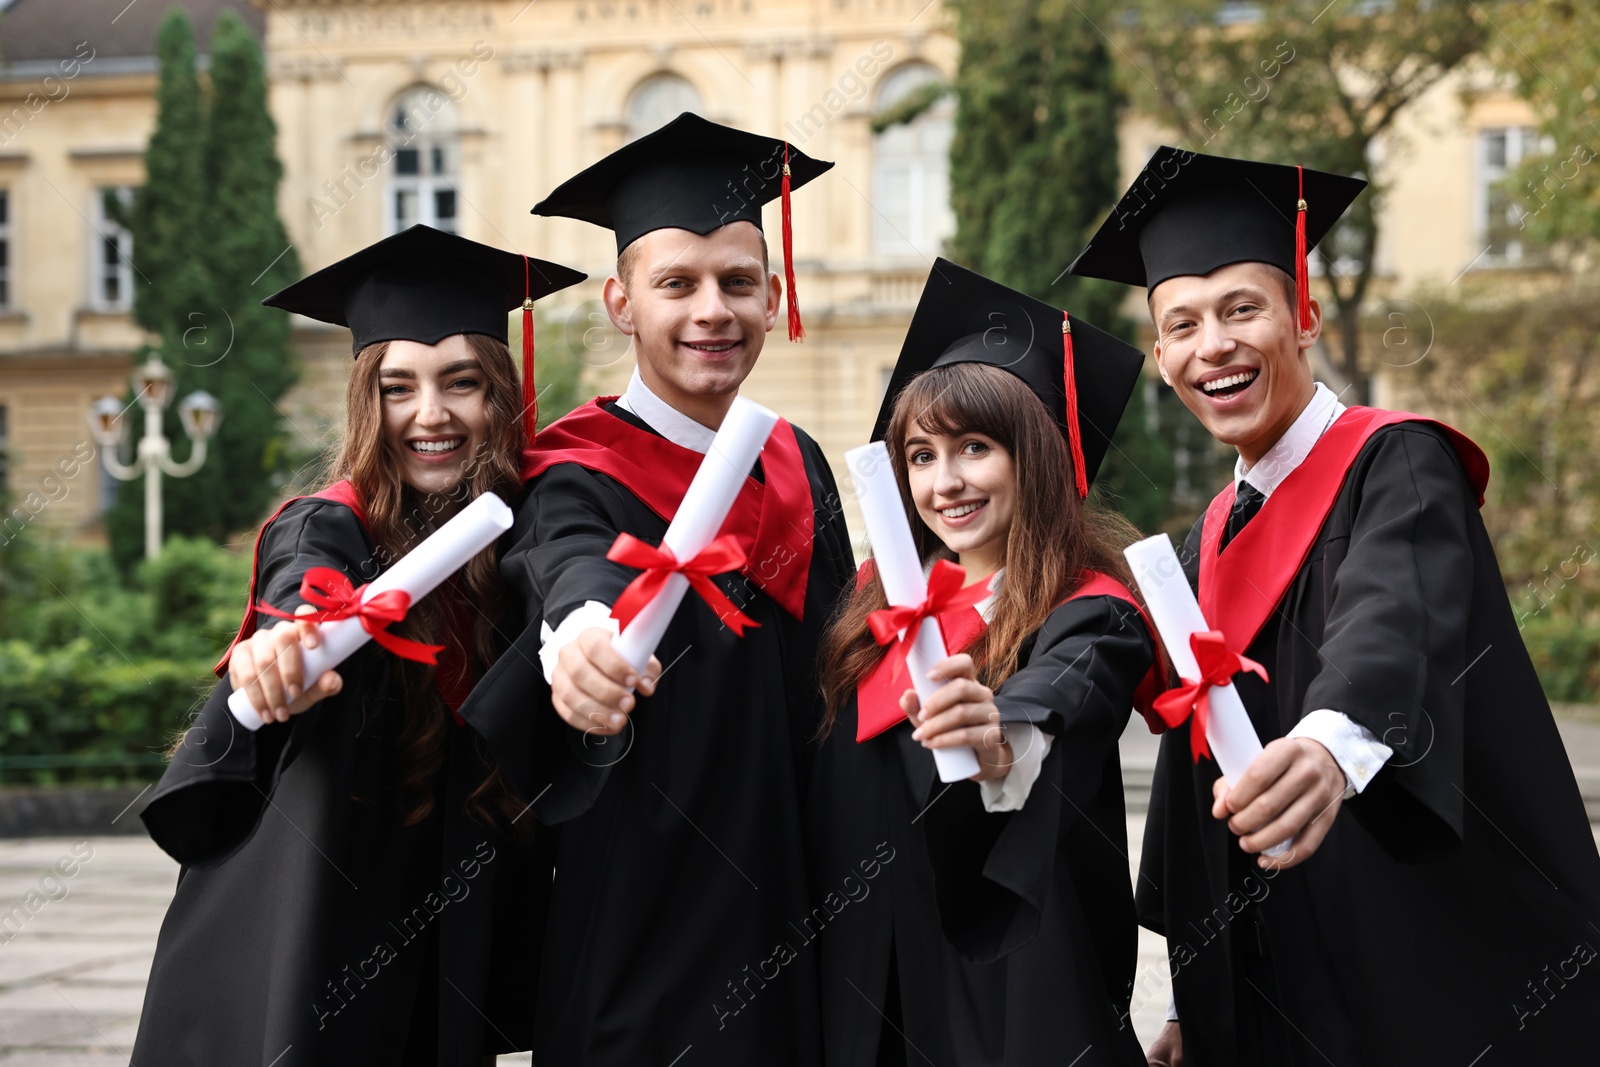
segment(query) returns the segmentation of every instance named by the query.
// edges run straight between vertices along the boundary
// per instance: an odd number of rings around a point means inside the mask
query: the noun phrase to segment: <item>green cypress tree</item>
[[[278,486],[273,475],[288,465],[287,424],[276,403],[297,378],[286,316],[259,306],[259,300],[299,276],[299,263],[277,211],[276,194],[283,170],[275,151],[275,127],[267,107],[264,65],[259,45],[239,17],[227,11],[217,21],[211,42],[209,107],[203,105],[193,73],[194,51],[188,18],[176,10],[163,22],[158,41],[163,73],[157,129],[147,150],[147,181],[127,215],[142,276],[135,309],[141,324],[161,335],[161,356],[176,378],[164,429],[179,456],[189,448],[178,421],[176,400],[199,388],[210,392],[222,404],[222,420],[200,471],[184,479],[163,479],[164,534],[202,535],[219,541],[257,521]],[[142,555],[143,487],[138,481],[125,484],[107,521],[114,557],[125,571]],[[178,56],[169,75],[168,51]],[[133,433],[142,426],[135,408]],[[182,140],[168,131],[181,125]]]
[[[184,315],[204,302],[205,280],[201,261],[203,184],[204,108],[192,23],[186,11],[174,7],[159,23],[156,40],[159,75],[156,124],[145,153],[146,180],[127,207],[108,194],[106,211],[129,230],[133,239],[133,317],[140,326],[161,338],[165,349],[171,339],[181,338]],[[143,552],[144,487],[142,478],[120,484],[116,500],[105,520],[114,560],[126,575]],[[123,421],[134,442],[143,432],[143,415],[138,405],[130,405]],[[170,440],[182,441],[174,404],[169,407],[164,428]],[[169,499],[173,480],[165,479],[163,496]],[[169,524],[174,515],[171,506],[164,508]],[[146,351],[135,354],[135,362],[143,362]],[[183,456],[183,444],[175,450]]]
[[[952,259],[1127,338],[1133,327],[1119,311],[1126,287],[1066,275],[1064,270],[1120,195],[1117,120],[1121,101],[1104,37],[1091,25],[1107,12],[1103,1],[1085,6],[1070,0],[953,0],[962,58],[954,85],[957,97],[956,126],[951,151],[951,196],[958,227],[951,244]],[[1172,470],[1170,450],[1147,422],[1143,389],[1132,398],[1097,479],[1096,490],[1143,528],[1157,527],[1168,518]]]
[[[191,327],[181,360],[208,375],[225,411],[217,442],[220,462],[211,471],[217,506],[206,527],[194,530],[214,537],[255,524],[278,489],[276,475],[284,469],[290,428],[276,404],[299,377],[287,314],[260,306],[260,299],[300,277],[300,265],[276,206],[283,168],[275,150],[276,128],[268,108],[264,63],[260,45],[237,14],[225,10],[215,25],[211,45],[211,98],[204,156],[206,246],[203,259],[209,283],[209,314],[202,333]],[[204,493],[206,479],[197,479],[196,490]]]
[[[180,329],[185,314],[204,299],[205,281],[200,256],[204,240],[201,211],[204,139],[204,102],[198,74],[193,26],[185,10],[174,8],[163,19],[157,31],[156,49],[160,71],[157,95],[157,120],[145,156],[146,179],[127,212],[117,212],[134,235],[132,262],[135,269],[133,315],[140,326],[165,338]]]

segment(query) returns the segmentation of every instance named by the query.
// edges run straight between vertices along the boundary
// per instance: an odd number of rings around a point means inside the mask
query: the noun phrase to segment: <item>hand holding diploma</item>
[[[743,548],[731,536],[716,538],[779,418],[775,413],[743,397],[736,397],[658,547],[623,532],[611,547],[606,558],[642,571],[619,596],[611,614],[621,632],[615,634],[600,625],[586,629],[560,652],[551,680],[555,710],[570,726],[596,735],[615,735],[638,704],[633,690],[651,696],[662,669],[654,652],[691,587],[738,636],[754,625],[710,580],[712,576],[741,569],[746,562]]]
[[[745,563],[744,552],[731,538],[713,539],[725,520],[779,417],[775,413],[743,397],[736,397],[672,520],[659,548],[652,548],[623,533],[607,557],[644,570],[617,601],[613,613],[623,628],[613,646],[637,670],[643,670],[691,585],[729,627],[742,637],[745,627],[756,625],[736,609],[709,580],[711,575],[739,570]]]
[[[970,655],[961,652],[934,664],[932,672],[945,681],[924,706],[915,690],[908,690],[900,697],[900,707],[911,721],[920,724],[911,736],[936,753],[950,747],[964,746],[971,749],[981,765],[976,780],[992,780],[1006,777],[1017,758],[1000,724],[1000,715],[991,689],[977,680],[975,663]]]
[[[227,704],[235,719],[252,732],[268,721],[283,721],[339,689],[333,669],[372,639],[396,655],[430,663],[441,646],[426,645],[389,633],[389,627],[403,619],[410,605],[428,594],[511,527],[512,515],[505,503],[495,494],[483,494],[371,583],[355,589],[343,572],[322,566],[309,569],[302,582],[301,594],[309,603],[292,615],[266,604],[256,606],[263,613],[296,620],[293,626],[261,630],[235,649],[228,666],[234,689]],[[305,678],[316,679],[311,691],[299,692]]]
[[[987,586],[960,588],[965,572],[958,566],[940,561],[930,579],[925,579],[885,444],[880,441],[848,451],[846,459],[873,549],[877,570],[891,608],[874,614],[873,631],[880,644],[892,644],[890,655],[901,657],[920,702],[928,706],[943,685],[929,677],[934,665],[947,658],[947,650],[937,618],[939,611],[954,610],[964,594],[968,607],[987,592]],[[971,746],[933,748],[941,782],[953,782],[974,777],[982,770]]]
[[[1190,720],[1191,748],[1195,761],[1212,754],[1221,769],[1224,782],[1240,782],[1264,750],[1231,679],[1238,671],[1249,670],[1267,678],[1261,666],[1228,649],[1224,635],[1209,629],[1167,534],[1139,541],[1124,551],[1148,610],[1183,685],[1155,700],[1155,709],[1170,727]],[[1265,849],[1267,856],[1281,856],[1287,850],[1291,834],[1269,841],[1274,847]]]
[[[300,619],[292,624],[260,629],[234,648],[228,663],[230,684],[235,694],[245,694],[251,716],[259,716],[255,726],[240,718],[240,723],[252,729],[267,722],[282,722],[342,690],[342,677],[334,670],[326,670],[307,688],[302,649],[314,649],[320,642],[317,623]],[[297,609],[296,615],[304,616],[317,610],[308,604]]]

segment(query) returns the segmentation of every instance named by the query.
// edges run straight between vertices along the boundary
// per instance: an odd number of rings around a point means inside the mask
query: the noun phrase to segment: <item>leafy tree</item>
[[[1600,452],[1600,426],[1592,416],[1600,395],[1600,291],[1591,279],[1578,275],[1531,295],[1507,291],[1503,281],[1480,281],[1470,289],[1418,293],[1432,326],[1432,346],[1399,384],[1410,393],[1402,406],[1439,413],[1474,439],[1487,452],[1492,470],[1484,513],[1520,631],[1551,699],[1593,702],[1600,698],[1600,472],[1591,459]]]
[[[1128,337],[1133,331],[1119,310],[1126,287],[1065,275],[1065,269],[1121,193],[1117,125],[1122,96],[1116,88],[1107,43],[1075,0],[953,0],[962,59],[953,86],[957,98],[955,134],[951,150],[951,199],[958,226],[950,248],[951,257],[979,272]],[[1168,517],[1171,457],[1163,440],[1151,432],[1142,389],[1134,394],[1096,485],[1138,525],[1150,529]],[[910,101],[925,106],[935,98],[929,89]],[[909,118],[915,107],[901,107],[893,118]],[[1088,5],[1103,16],[1104,2]]]
[[[231,11],[219,17],[212,35],[209,102],[200,100],[190,25],[181,10],[164,19],[157,40],[162,59],[161,112],[147,152],[147,180],[127,214],[140,281],[135,294],[135,314],[141,324],[161,336],[160,355],[174,374],[174,398],[202,388],[220,400],[222,418],[202,469],[185,479],[163,479],[164,532],[221,539],[256,522],[278,489],[276,474],[300,459],[277,403],[299,375],[285,314],[261,307],[259,300],[299,276],[299,263],[277,211],[276,194],[283,172],[274,147],[276,130],[267,107],[265,74],[260,47],[245,24]],[[114,556],[125,573],[142,552],[143,490],[138,481],[125,485],[107,520]],[[187,452],[174,403],[167,410],[165,430],[179,455]]]
[[[1482,51],[1491,32],[1485,8],[1504,9],[1490,0],[1335,0],[1259,0],[1246,6],[1225,0],[1135,0],[1117,31],[1133,68],[1125,76],[1140,107],[1180,134],[1180,147],[1207,153],[1252,158],[1380,179],[1355,204],[1321,246],[1333,264],[1321,288],[1331,299],[1332,367],[1350,388],[1346,401],[1369,402],[1371,370],[1361,351],[1363,313],[1374,270],[1383,182],[1368,166],[1378,141],[1392,158],[1402,147],[1393,138],[1394,121],[1409,104]]]
[[[1528,0],[1496,7],[1497,32],[1492,38],[1489,54],[1497,67],[1516,79],[1518,90],[1543,118],[1541,129],[1553,150],[1526,163],[1509,188],[1525,210],[1521,225],[1535,241],[1556,242],[1558,252],[1592,253],[1600,231],[1600,131],[1600,115],[1595,87],[1596,70],[1600,70],[1600,6],[1569,0]]]
[[[142,328],[165,337],[179,329],[186,313],[203,303],[205,288],[203,253],[205,239],[202,197],[205,141],[204,103],[199,79],[192,23],[184,10],[175,8],[164,17],[157,31],[156,49],[160,71],[157,95],[157,120],[145,154],[146,181],[126,209],[113,198],[106,205],[134,234],[132,265],[135,271],[133,316]]]
[[[1600,293],[1590,279],[1574,278],[1537,295],[1509,295],[1486,282],[1453,298],[1443,293],[1419,293],[1433,327],[1430,353],[1413,367],[1404,385],[1418,394],[1423,410],[1442,412],[1487,451],[1493,471],[1485,514],[1514,606],[1534,616],[1552,612],[1600,624],[1600,506],[1600,472],[1591,458],[1600,452],[1600,430],[1592,415],[1600,396]]]

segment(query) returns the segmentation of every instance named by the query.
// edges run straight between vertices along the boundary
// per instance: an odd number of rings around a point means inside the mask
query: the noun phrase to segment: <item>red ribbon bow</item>
[[[640,569],[642,573],[629,584],[618,599],[611,614],[624,629],[663,587],[669,575],[682,572],[696,592],[738,636],[742,637],[746,628],[760,627],[758,623],[743,614],[710,580],[710,576],[740,570],[748,557],[733,534],[725,535],[714,540],[690,560],[680,562],[668,547],[651,545],[621,532],[605,556],[609,560]]]
[[[1189,640],[1201,674],[1201,679],[1182,678],[1182,685],[1155,698],[1152,706],[1169,727],[1176,727],[1193,716],[1190,725],[1191,749],[1195,762],[1211,754],[1206,738],[1209,710],[1209,689],[1229,684],[1234,675],[1246,670],[1256,673],[1263,681],[1269,681],[1263,665],[1228,649],[1220,630],[1193,633]]]
[[[990,581],[979,581],[963,589],[966,573],[960,565],[945,560],[935,562],[927,582],[927,597],[919,604],[880,609],[869,614],[868,625],[877,643],[885,646],[900,639],[890,654],[893,664],[891,680],[899,678],[923,620],[974,606],[990,593]]]
[[[258,611],[280,618],[324,623],[355,617],[378,644],[401,658],[432,665],[437,665],[437,653],[444,649],[445,645],[430,645],[389,633],[387,627],[404,620],[411,604],[410,595],[401,590],[387,590],[363,602],[362,598],[368,586],[353,587],[346,574],[330,567],[312,567],[304,574],[299,593],[302,599],[321,610],[299,615],[285,612],[264,603],[256,604]]]

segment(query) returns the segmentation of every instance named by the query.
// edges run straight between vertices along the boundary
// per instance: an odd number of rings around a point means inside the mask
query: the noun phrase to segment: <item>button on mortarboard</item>
[[[884,438],[897,396],[911,379],[930,368],[963,362],[985,363],[1015,374],[1045,404],[1083,460],[1075,470],[1086,493],[1110,446],[1110,440],[1142,371],[1144,356],[1138,349],[1076,317],[1068,318],[1061,310],[939,257],[925,284],[873,430],[872,440]],[[1076,394],[1076,410],[1068,412],[1068,392]]]

